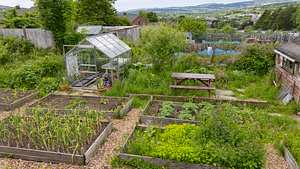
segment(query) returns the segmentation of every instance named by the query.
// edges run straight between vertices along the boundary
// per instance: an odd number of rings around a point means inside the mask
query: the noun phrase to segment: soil
[[[5,104],[10,104],[17,100],[27,96],[33,93],[29,91],[23,91],[8,89],[0,89],[0,103]]]
[[[67,96],[59,95],[50,95],[52,96],[46,98],[39,103],[38,106],[39,106],[51,109],[70,109],[70,104],[71,104],[77,101],[76,100],[84,103],[84,104],[81,109],[92,109],[98,111],[106,111],[113,110],[119,107],[120,106],[124,105],[127,100],[125,99],[119,98],[121,99],[115,98],[99,98],[87,97],[83,97],[77,96],[79,97],[71,96],[73,97]]]

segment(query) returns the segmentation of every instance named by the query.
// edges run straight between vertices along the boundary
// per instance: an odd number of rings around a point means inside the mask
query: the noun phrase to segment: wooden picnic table
[[[172,75],[171,77],[175,80],[175,84],[169,86],[173,89],[180,89],[199,90],[207,90],[210,96],[212,90],[216,90],[215,89],[212,85],[212,82],[215,81],[215,75],[211,74],[204,74],[186,73],[172,73]],[[201,82],[199,86],[192,86],[182,85],[183,81],[184,82],[188,80],[192,80]]]

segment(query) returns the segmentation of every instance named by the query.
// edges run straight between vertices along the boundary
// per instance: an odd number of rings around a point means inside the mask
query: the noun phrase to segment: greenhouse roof
[[[131,48],[112,33],[107,33],[109,34],[102,34],[94,36],[88,37],[85,39],[99,50],[104,53],[107,57],[112,58],[114,58],[118,56],[131,50]]]

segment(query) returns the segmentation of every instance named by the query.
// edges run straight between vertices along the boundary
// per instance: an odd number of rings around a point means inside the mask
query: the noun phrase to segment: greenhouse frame
[[[116,80],[121,79],[124,72],[124,68],[129,64],[131,57],[131,48],[112,33],[106,33],[87,37],[81,42],[77,45],[64,45],[64,49],[67,47],[74,47],[70,50],[64,54],[68,78],[70,82],[77,87],[85,87],[99,78],[103,78],[103,76],[108,76],[112,84]]]

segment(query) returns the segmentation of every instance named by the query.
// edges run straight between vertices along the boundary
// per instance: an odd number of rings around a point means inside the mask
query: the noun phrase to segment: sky
[[[117,0],[115,4],[116,9],[119,11],[124,11],[132,9],[148,8],[163,7],[175,7],[193,5],[197,5],[205,3],[226,3],[235,2],[248,1],[246,0]],[[19,5],[22,7],[30,8],[34,3],[30,0],[0,0],[0,5],[13,6]]]

